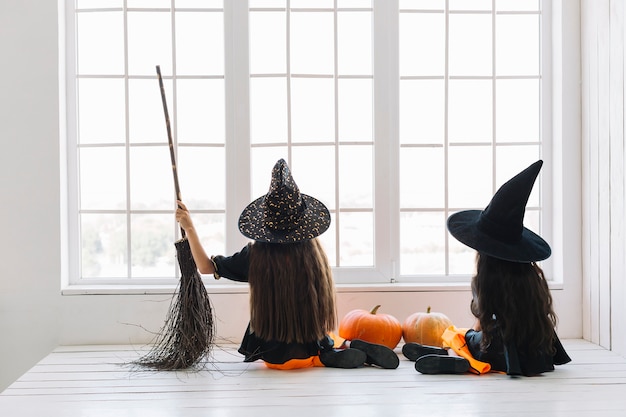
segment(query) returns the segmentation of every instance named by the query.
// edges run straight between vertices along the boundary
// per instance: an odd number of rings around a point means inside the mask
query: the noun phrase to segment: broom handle
[[[176,165],[176,161],[172,136],[171,129],[170,121],[164,87],[159,64],[157,65],[156,70],[158,78],[166,125],[172,168],[176,196],[178,200],[182,201],[179,184]],[[186,235],[184,229],[180,227],[182,238],[185,238]]]

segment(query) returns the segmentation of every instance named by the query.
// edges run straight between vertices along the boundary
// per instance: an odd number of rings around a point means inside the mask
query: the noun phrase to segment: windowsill
[[[338,293],[390,292],[446,292],[469,291],[470,288],[468,283],[405,283],[363,284],[337,284],[336,288]],[[84,295],[139,295],[162,294],[173,294],[176,288],[172,285],[72,285],[62,289],[61,294],[69,296]],[[223,284],[214,286],[207,285],[208,294],[241,294],[248,293],[248,288],[247,284]],[[563,289],[563,283],[548,283],[551,291]]]

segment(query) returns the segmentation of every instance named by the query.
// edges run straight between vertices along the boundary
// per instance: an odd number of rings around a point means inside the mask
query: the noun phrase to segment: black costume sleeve
[[[216,276],[223,277],[234,281],[243,282],[248,282],[249,256],[249,249],[250,245],[246,245],[241,251],[229,256],[214,256],[212,259],[216,267]]]

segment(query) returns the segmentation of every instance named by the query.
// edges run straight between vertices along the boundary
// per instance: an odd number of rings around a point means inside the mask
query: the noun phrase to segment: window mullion
[[[224,1],[225,71],[225,119],[226,191],[226,253],[233,253],[240,250],[245,245],[246,240],[233,225],[237,225],[240,212],[250,201],[251,196],[250,149],[249,71],[248,10],[248,2]]]
[[[123,4],[124,36],[123,34],[124,46],[124,85],[125,125],[125,141],[126,197],[126,229],[127,276],[130,280],[132,278],[131,225],[131,212],[130,157],[130,130],[129,126],[130,116],[129,93],[129,78],[128,27],[128,15],[127,0],[123,0]]]
[[[65,34],[66,48],[65,66],[66,76],[66,90],[65,94],[66,106],[66,128],[67,136],[66,149],[68,182],[67,189],[68,235],[67,242],[68,260],[67,271],[69,284],[80,284],[81,263],[80,248],[79,194],[78,161],[78,133],[77,110],[78,106],[77,99],[77,71],[76,58],[77,54],[76,17],[75,8],[73,2],[66,2],[65,18],[66,28]]]
[[[399,25],[398,0],[374,0],[374,28],[373,32],[374,70],[374,146],[375,198],[374,205],[375,221],[375,268],[385,281],[397,278],[400,253],[399,236],[399,168],[399,66],[398,29]]]
[[[449,52],[450,31],[449,26],[449,0],[445,1],[445,42],[444,65],[444,133],[443,137],[444,143],[443,149],[444,155],[444,182],[445,186],[444,197],[444,217],[446,218],[450,215],[449,198],[449,171],[450,167],[449,160],[449,131],[448,127],[449,117]],[[444,270],[446,277],[450,272],[450,258],[449,254],[450,244],[450,237],[448,233],[445,233],[444,242],[444,253],[445,261]]]
[[[335,230],[335,249],[336,263],[338,267],[342,267],[341,260],[341,228],[340,201],[339,154],[339,126],[340,122],[339,117],[339,77],[338,62],[339,58],[338,49],[338,23],[337,0],[334,1],[333,24],[333,50],[334,57],[333,61],[334,81],[334,106],[335,112],[334,116],[335,120],[334,141],[335,139],[334,150],[334,164],[333,168],[335,172],[334,178],[335,178]]]

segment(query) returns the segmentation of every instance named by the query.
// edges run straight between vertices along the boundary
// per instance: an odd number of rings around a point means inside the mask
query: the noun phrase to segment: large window
[[[444,225],[448,215],[460,209],[483,208],[500,185],[524,167],[542,157],[547,143],[544,132],[546,94],[545,25],[541,1],[481,0],[253,0],[238,2],[215,0],[75,0],[67,4],[68,134],[70,194],[70,276],[73,284],[127,284],[176,283],[178,273],[173,244],[180,234],[174,219],[174,189],[165,124],[155,69],[159,64],[164,80],[175,145],[182,197],[188,206],[209,254],[230,254],[246,243],[237,230],[237,219],[245,204],[268,191],[271,166],[280,158],[287,159],[300,190],[321,200],[331,209],[332,227],[321,237],[339,283],[436,282],[464,279],[472,272],[473,253],[449,236]],[[540,233],[545,211],[539,180],[527,207],[526,226]]]

